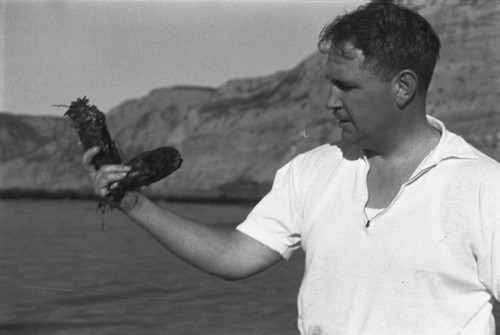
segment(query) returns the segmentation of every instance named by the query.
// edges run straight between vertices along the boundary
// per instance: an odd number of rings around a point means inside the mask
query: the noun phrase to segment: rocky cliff
[[[402,2],[409,2],[421,12],[432,23],[442,40],[443,45],[440,60],[434,78],[429,97],[429,113],[436,115],[446,122],[450,128],[464,136],[475,145],[496,158],[500,158],[497,148],[500,132],[500,113],[498,105],[500,98],[500,2],[485,0],[415,0]]]
[[[146,192],[154,196],[197,199],[257,199],[267,192],[277,169],[298,153],[338,138],[339,132],[330,114],[323,107],[327,92],[322,70],[323,56],[315,53],[289,71],[280,72],[264,77],[232,80],[217,88],[187,87],[170,87],[153,90],[146,96],[124,102],[107,113],[109,128],[125,157],[131,157],[140,152],[164,145],[176,146],[181,152],[185,161],[182,168],[166,179],[147,188]],[[443,49],[429,97],[428,111],[445,121],[449,128],[463,135],[471,142],[496,159],[500,159],[500,151],[497,147],[500,136],[499,85],[500,7],[496,1],[469,1],[401,0],[405,4],[415,7],[432,22],[442,39]],[[64,118],[25,116],[16,116],[4,113],[0,117],[0,192],[5,195],[24,194],[71,196],[83,196],[92,194],[80,163],[81,151],[74,131]]]

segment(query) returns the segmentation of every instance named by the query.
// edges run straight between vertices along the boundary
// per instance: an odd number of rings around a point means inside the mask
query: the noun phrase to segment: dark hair
[[[417,74],[420,88],[427,90],[429,86],[436,62],[439,57],[440,41],[430,24],[419,14],[407,8],[399,6],[388,0],[374,0],[369,3],[361,6],[354,11],[338,17],[329,24],[323,28],[319,38],[318,47],[321,53],[328,53],[331,46],[340,47],[346,42],[351,42],[355,48],[361,50],[365,58],[364,66],[368,68],[385,80],[389,80],[402,69],[411,69]]]

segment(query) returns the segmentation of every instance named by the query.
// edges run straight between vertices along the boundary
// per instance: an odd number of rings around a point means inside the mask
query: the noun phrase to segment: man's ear
[[[393,85],[394,89],[396,103],[399,108],[403,108],[407,106],[415,97],[417,93],[418,78],[415,72],[411,70],[403,70],[395,76]]]

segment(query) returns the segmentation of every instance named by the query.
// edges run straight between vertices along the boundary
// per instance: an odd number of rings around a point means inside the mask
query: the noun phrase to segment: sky
[[[78,97],[87,96],[92,104],[106,111],[128,99],[143,97],[156,88],[180,85],[219,87],[230,79],[258,77],[292,68],[316,51],[317,38],[322,28],[336,16],[362,4],[366,0],[247,0],[198,0],[133,1],[127,0],[0,0],[0,111],[13,113],[62,115],[61,109],[51,106],[55,104],[68,104]]]

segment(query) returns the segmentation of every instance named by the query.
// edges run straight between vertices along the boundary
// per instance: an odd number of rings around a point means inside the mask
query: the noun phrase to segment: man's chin
[[[346,143],[358,145],[359,143],[359,138],[353,133],[349,131],[342,129],[341,136],[341,140]]]

